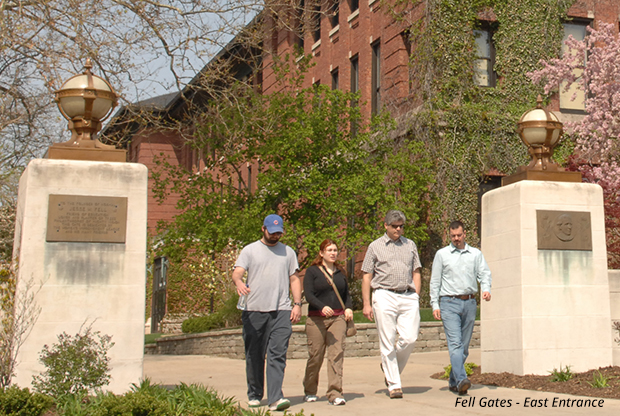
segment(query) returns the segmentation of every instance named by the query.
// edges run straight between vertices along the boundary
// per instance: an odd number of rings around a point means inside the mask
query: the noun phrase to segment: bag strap
[[[344,311],[346,308],[342,299],[336,287],[332,277],[323,266],[319,266],[319,268],[323,273],[334,290],[343,309]]]

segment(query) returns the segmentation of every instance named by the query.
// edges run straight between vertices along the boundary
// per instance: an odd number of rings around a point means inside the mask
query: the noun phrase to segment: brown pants
[[[346,322],[343,314],[338,316],[329,318],[313,316],[308,317],[306,324],[306,330],[309,354],[303,383],[305,395],[317,395],[319,374],[327,347],[328,368],[327,366],[328,382],[327,397],[330,402],[339,397],[342,397],[342,383],[344,352],[346,333]]]

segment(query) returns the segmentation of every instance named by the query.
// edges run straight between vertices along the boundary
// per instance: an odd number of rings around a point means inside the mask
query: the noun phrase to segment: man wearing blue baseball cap
[[[290,400],[283,398],[282,387],[289,339],[292,333],[292,323],[299,322],[301,315],[301,283],[296,273],[298,269],[297,257],[293,249],[279,242],[284,231],[282,217],[272,213],[264,219],[261,239],[245,247],[241,252],[236,262],[232,277],[237,289],[239,296],[246,296],[246,303],[242,316],[246,361],[246,373],[248,389],[248,407],[259,407],[264,394],[265,355],[267,358],[267,391],[269,411],[284,410],[290,407]],[[291,305],[290,293],[292,293],[294,305]],[[243,277],[247,271],[247,279],[244,284]]]

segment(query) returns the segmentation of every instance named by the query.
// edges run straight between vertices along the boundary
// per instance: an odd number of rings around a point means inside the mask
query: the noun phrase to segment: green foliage
[[[151,334],[145,334],[145,344],[151,344],[155,343],[157,339],[158,339],[163,335],[160,333],[153,333]]]
[[[539,67],[539,60],[559,55],[563,33],[562,23],[573,0],[560,0],[552,2],[545,0],[428,0],[426,4],[425,18],[410,23],[411,44],[416,47],[411,57],[413,84],[418,85],[416,101],[422,104],[410,120],[410,133],[414,141],[424,142],[423,155],[435,161],[431,172],[435,180],[431,187],[431,216],[429,220],[430,233],[435,246],[447,241],[446,226],[451,220],[461,219],[469,230],[470,243],[477,244],[478,186],[486,173],[492,170],[507,174],[513,173],[516,167],[527,164],[528,156],[516,133],[516,123],[524,112],[534,107],[537,94],[542,92],[541,88],[532,84],[525,74]],[[492,30],[496,53],[495,70],[498,77],[497,85],[493,88],[476,86],[474,82],[474,63],[478,56],[474,30],[479,29],[481,20],[487,20]],[[568,143],[559,152],[559,162],[566,162],[566,155],[572,151],[572,144]],[[408,0],[398,2],[401,9],[412,3]],[[396,18],[404,19],[405,14],[395,13]],[[431,252],[438,247],[429,247]]]
[[[219,252],[209,251],[199,254],[191,250],[169,263],[167,274],[167,313],[174,314],[208,314],[219,309],[228,298],[237,294],[231,279],[231,274],[237,255],[237,251],[229,245]]]
[[[588,383],[591,387],[598,388],[605,388],[609,387],[609,377],[606,377],[599,372],[601,371],[597,371],[597,373],[593,375],[593,381]]]
[[[165,250],[169,256],[182,258],[184,253],[218,251],[230,244],[240,247],[259,238],[263,217],[276,211],[284,217],[286,232],[282,241],[291,246],[299,253],[303,268],[310,259],[303,253],[316,253],[319,243],[326,238],[332,238],[339,242],[339,247],[352,253],[383,233],[377,226],[387,208],[400,208],[409,218],[407,236],[418,241],[425,239],[424,216],[428,209],[429,160],[421,157],[422,145],[406,139],[396,143],[388,134],[394,125],[387,116],[376,117],[369,125],[362,123],[360,109],[349,104],[359,99],[358,95],[318,86],[293,90],[289,86],[298,86],[303,76],[303,64],[298,71],[285,59],[277,65],[283,89],[266,97],[241,84],[233,86],[226,96],[211,103],[193,144],[198,149],[209,149],[204,155],[205,171],[200,175],[194,175],[160,161],[161,169],[153,175],[162,199],[171,191],[180,192],[181,198],[178,207],[183,213],[177,216],[174,223],[166,225]],[[260,167],[251,174],[257,185],[247,182],[248,161]]]
[[[27,388],[21,389],[15,385],[11,387],[0,389],[0,415],[13,416],[40,416],[54,405],[54,400],[49,396],[31,391]]]
[[[110,377],[108,373],[110,369],[109,365],[110,359],[107,355],[108,350],[115,344],[111,340],[111,336],[101,335],[99,331],[93,332],[91,324],[73,336],[69,335],[64,332],[58,336],[58,343],[51,346],[45,345],[39,356],[39,361],[47,368],[42,374],[33,376],[32,386],[36,391],[56,397],[68,394],[84,393],[101,388],[109,383]]]
[[[472,376],[474,369],[479,366],[478,365],[472,362],[466,362],[464,366],[467,376]],[[447,365],[449,366],[444,367],[445,373],[439,378],[444,379],[449,379],[451,370],[451,364]]]
[[[59,404],[58,408],[64,416],[168,416],[172,415],[187,416],[239,416],[264,414],[261,410],[247,410],[240,407],[238,403],[231,398],[224,398],[219,396],[216,391],[197,384],[188,385],[183,383],[172,389],[168,389],[160,385],[152,384],[147,378],[138,385],[132,386],[132,391],[120,396],[116,396],[110,393],[100,393],[95,396],[90,397],[78,394],[63,397]],[[299,412],[296,416],[303,416],[303,412]]]
[[[241,311],[236,306],[239,297],[235,294],[225,301],[222,307],[215,312],[205,316],[197,317],[191,317],[185,320],[182,324],[182,329],[183,333],[200,333],[215,329],[234,327],[241,325]]]
[[[574,374],[574,373],[571,372],[570,368],[571,367],[567,365],[563,370],[561,364],[559,370],[555,368],[550,372],[551,376],[551,381],[554,382],[564,382],[569,380],[573,378]]]

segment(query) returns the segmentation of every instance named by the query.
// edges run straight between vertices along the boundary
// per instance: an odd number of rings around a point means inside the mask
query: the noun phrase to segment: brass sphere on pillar
[[[536,108],[528,111],[523,114],[518,122],[518,133],[523,143],[527,146],[531,159],[529,166],[521,166],[516,169],[516,173],[502,178],[502,187],[524,180],[554,181],[561,182],[581,182],[581,172],[567,171],[552,160],[554,149],[558,144],[563,133],[563,125],[556,115],[542,107],[542,98],[539,94]]]
[[[518,132],[523,142],[527,147],[532,159],[526,170],[556,171],[565,171],[560,167],[551,159],[553,154],[554,148],[558,143],[563,131],[563,125],[558,119],[556,115],[542,107],[542,98],[539,94],[536,108],[528,111],[522,115],[518,123]]]
[[[66,146],[74,146],[109,149],[115,146],[105,145],[96,140],[96,134],[101,128],[102,122],[111,114],[113,109],[117,104],[118,98],[112,87],[106,80],[91,73],[92,63],[89,57],[86,62],[84,73],[74,76],[67,80],[55,94],[55,100],[61,113],[69,122],[69,128],[72,132],[72,139],[62,144]]]

